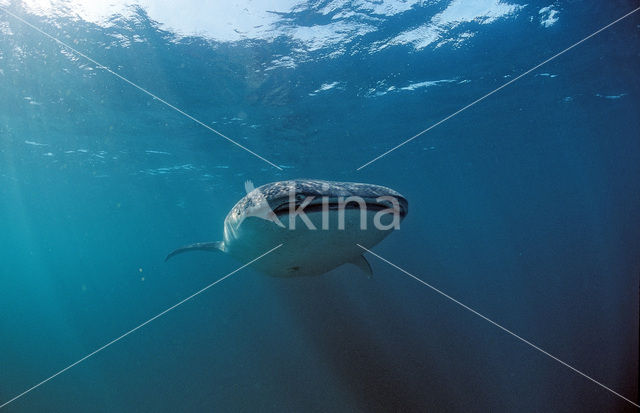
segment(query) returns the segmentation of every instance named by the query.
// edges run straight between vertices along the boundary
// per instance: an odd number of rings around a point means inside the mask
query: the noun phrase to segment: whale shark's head
[[[197,250],[220,251],[249,264],[259,272],[279,277],[306,276],[323,274],[346,263],[351,263],[368,275],[372,275],[372,268],[363,255],[363,249],[370,249],[397,228],[408,212],[408,202],[401,194],[389,188],[372,184],[301,179],[277,182],[254,188],[251,182],[247,181],[244,186],[248,193],[229,212],[224,223],[224,236],[222,241],[190,244],[177,249],[168,255],[167,259],[183,252]]]
[[[392,231],[399,228],[400,221],[408,214],[408,201],[395,190],[377,185],[304,179],[276,182],[254,189],[250,182],[245,183],[248,194],[235,205],[224,220],[224,241],[189,244],[168,254],[167,259],[183,252],[196,250],[221,251],[250,264],[259,271],[274,276],[285,277],[323,274],[346,263],[351,263],[369,275],[373,273],[372,268],[363,255],[363,251],[373,247]]]
[[[225,238],[234,237],[245,220],[250,217],[260,218],[270,222],[281,228],[287,228],[287,219],[294,215],[300,216],[305,223],[309,222],[305,216],[319,214],[344,216],[345,212],[354,210],[365,211],[369,214],[378,213],[385,215],[392,215],[398,224],[408,214],[408,202],[401,194],[387,187],[372,184],[303,179],[271,183],[253,189],[249,182],[246,186],[249,193],[237,203],[230,211],[225,221]],[[318,229],[312,228],[307,224],[307,229]]]

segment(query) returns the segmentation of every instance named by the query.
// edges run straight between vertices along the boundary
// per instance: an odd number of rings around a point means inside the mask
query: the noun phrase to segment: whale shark
[[[298,179],[271,183],[255,188],[249,181],[244,185],[248,193],[236,203],[224,220],[222,241],[200,242],[183,246],[168,254],[165,261],[179,254],[199,250],[225,253],[242,262],[247,262],[280,244],[278,249],[251,264],[255,270],[274,277],[287,277],[321,275],[344,264],[353,264],[368,275],[372,276],[372,269],[358,244],[368,249],[377,244],[398,227],[408,212],[408,201],[399,193],[384,186],[362,183],[329,181],[309,179]]]

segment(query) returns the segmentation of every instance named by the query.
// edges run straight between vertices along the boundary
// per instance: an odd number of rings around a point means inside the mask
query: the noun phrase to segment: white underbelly
[[[298,215],[293,226],[289,222],[289,215],[281,215],[280,219],[286,228],[282,228],[270,221],[254,217],[247,218],[237,230],[234,238],[225,239],[227,252],[241,261],[249,261],[280,244],[280,248],[252,264],[253,268],[269,275],[286,277],[291,276],[318,275],[329,271],[362,255],[363,251],[357,244],[370,249],[388,235],[394,229],[381,227],[374,222],[376,211],[364,212],[366,219],[363,224],[359,210],[345,210],[344,215],[344,224],[341,229],[337,211],[332,211],[323,230],[322,212],[306,214],[315,229],[310,228]],[[377,224],[388,225],[392,217],[388,215]]]

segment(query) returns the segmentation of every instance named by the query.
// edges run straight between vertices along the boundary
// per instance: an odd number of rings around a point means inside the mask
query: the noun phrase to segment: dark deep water
[[[638,404],[638,309],[640,262],[640,11],[362,170],[356,168],[640,5],[635,1],[496,2],[430,1],[385,13],[361,5],[406,3],[322,2],[276,16],[271,38],[256,36],[227,42],[204,36],[177,36],[140,7],[101,22],[73,18],[68,12],[41,13],[16,1],[0,2],[0,405],[241,265],[227,256],[201,253],[163,263],[166,252],[187,242],[220,240],[224,216],[243,194],[246,179],[261,184],[284,179],[312,178],[375,183],[395,188],[410,200],[410,212],[401,229],[376,246],[374,251]],[[348,265],[317,278],[273,279],[247,268],[1,409],[2,412],[173,411],[638,411],[635,407],[370,255],[375,276],[370,280]],[[5,8],[284,168],[280,172],[8,15]],[[406,33],[431,21],[442,25],[418,32],[417,41]],[[465,20],[458,16],[486,2],[488,9]],[[315,26],[335,31],[313,30],[311,38],[296,30]]]

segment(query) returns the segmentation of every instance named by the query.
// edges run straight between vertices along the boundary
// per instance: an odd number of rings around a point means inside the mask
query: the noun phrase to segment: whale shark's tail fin
[[[196,243],[184,246],[177,249],[168,254],[166,258],[165,257],[165,262],[174,256],[185,252],[197,250],[210,251],[219,251],[224,252],[224,243],[220,241],[214,242],[206,242]]]

